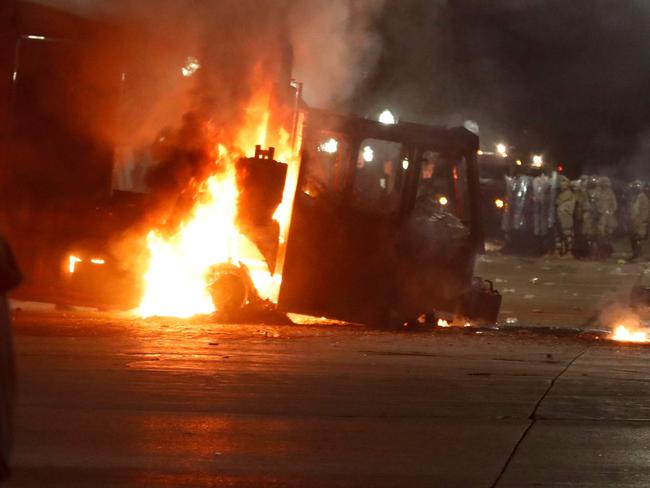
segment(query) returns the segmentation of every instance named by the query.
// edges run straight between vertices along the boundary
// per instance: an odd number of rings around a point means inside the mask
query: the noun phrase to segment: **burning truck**
[[[490,285],[473,276],[475,255],[483,249],[477,161],[478,137],[464,128],[449,129],[401,122],[392,124],[310,108],[302,101],[300,84],[290,81],[291,64],[284,55],[251,71],[255,80],[242,96],[242,116],[215,122],[208,112],[187,112],[180,128],[160,131],[150,152],[155,163],[145,172],[148,194],[115,189],[115,165],[124,145],[119,143],[120,109],[124,107],[125,80],[131,76],[122,66],[101,63],[101,86],[93,82],[94,95],[80,88],[88,86],[73,44],[41,43],[49,37],[19,32],[12,48],[5,51],[10,62],[8,88],[12,104],[5,118],[3,189],[22,186],[20,193],[5,191],[4,222],[27,268],[28,284],[21,292],[23,297],[64,303],[136,308],[141,316],[163,315],[181,317],[218,312],[234,319],[244,309],[263,308],[365,322],[401,322],[443,313],[466,320],[495,321],[501,299]],[[113,137],[99,146],[79,122],[88,99],[77,99],[80,93],[102,99],[103,120],[115,123]],[[43,86],[41,66],[58,55],[77,71]],[[69,109],[59,102],[54,113],[49,105],[62,98],[75,102],[73,129],[55,117]],[[187,57],[177,64],[184,79],[201,72],[200,60]],[[51,117],[50,124],[33,123],[44,115]],[[55,171],[56,160],[71,171]],[[93,38],[102,30],[92,27]],[[61,73],[61,66],[48,66]]]

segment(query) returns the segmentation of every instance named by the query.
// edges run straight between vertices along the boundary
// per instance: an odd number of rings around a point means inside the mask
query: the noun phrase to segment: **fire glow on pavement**
[[[639,329],[626,326],[626,325],[621,324],[616,326],[609,338],[615,341],[625,342],[644,343],[648,342],[647,332]]]

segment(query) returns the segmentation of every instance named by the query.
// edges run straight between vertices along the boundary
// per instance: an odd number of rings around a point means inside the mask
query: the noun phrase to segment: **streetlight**
[[[500,156],[504,157],[504,158],[508,156],[507,152],[507,148],[506,144],[502,143],[498,143],[496,146],[497,152]]]
[[[386,109],[379,116],[378,121],[383,124],[390,125],[396,124],[396,119],[395,117],[390,110]]]
[[[368,163],[372,162],[374,159],[374,150],[369,146],[365,146],[362,151],[362,156],[364,161]]]
[[[533,155],[532,162],[532,166],[538,168],[543,166],[543,156],[541,155]]]

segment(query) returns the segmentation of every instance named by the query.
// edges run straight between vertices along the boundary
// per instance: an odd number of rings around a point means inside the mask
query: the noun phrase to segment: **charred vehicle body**
[[[498,304],[493,312],[479,311],[481,307],[471,295],[477,293],[488,302],[495,295],[479,286],[473,288],[474,256],[484,247],[480,213],[476,155],[478,137],[464,128],[448,129],[405,123],[386,125],[374,121],[311,110],[306,121],[300,175],[287,248],[279,306],[287,310],[364,321],[403,320],[438,310],[477,319],[495,320]]]
[[[302,107],[299,118],[304,121],[297,136],[302,142],[293,198],[292,216],[285,239],[280,239],[280,227],[273,217],[282,200],[284,185],[290,185],[285,164],[274,159],[274,148],[264,150],[257,145],[254,157],[242,157],[234,164],[238,189],[237,216],[238,227],[260,251],[269,268],[282,277],[278,302],[278,310],[369,323],[400,324],[446,317],[489,322],[495,321],[501,297],[487,284],[473,277],[474,258],[484,245],[479,210],[478,176],[475,155],[478,137],[463,128],[447,129],[404,123],[394,125]],[[244,263],[224,261],[211,267],[207,285],[219,317],[225,320],[239,320],[243,317],[257,317],[255,310],[270,310],[268,301],[260,299],[248,268]]]

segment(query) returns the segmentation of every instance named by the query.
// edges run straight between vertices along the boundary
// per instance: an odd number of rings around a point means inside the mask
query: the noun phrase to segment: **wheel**
[[[254,293],[254,289],[249,275],[247,269],[227,263],[213,266],[210,272],[210,280],[208,288],[214,305],[217,311],[227,314],[231,314],[240,310],[247,304]]]

